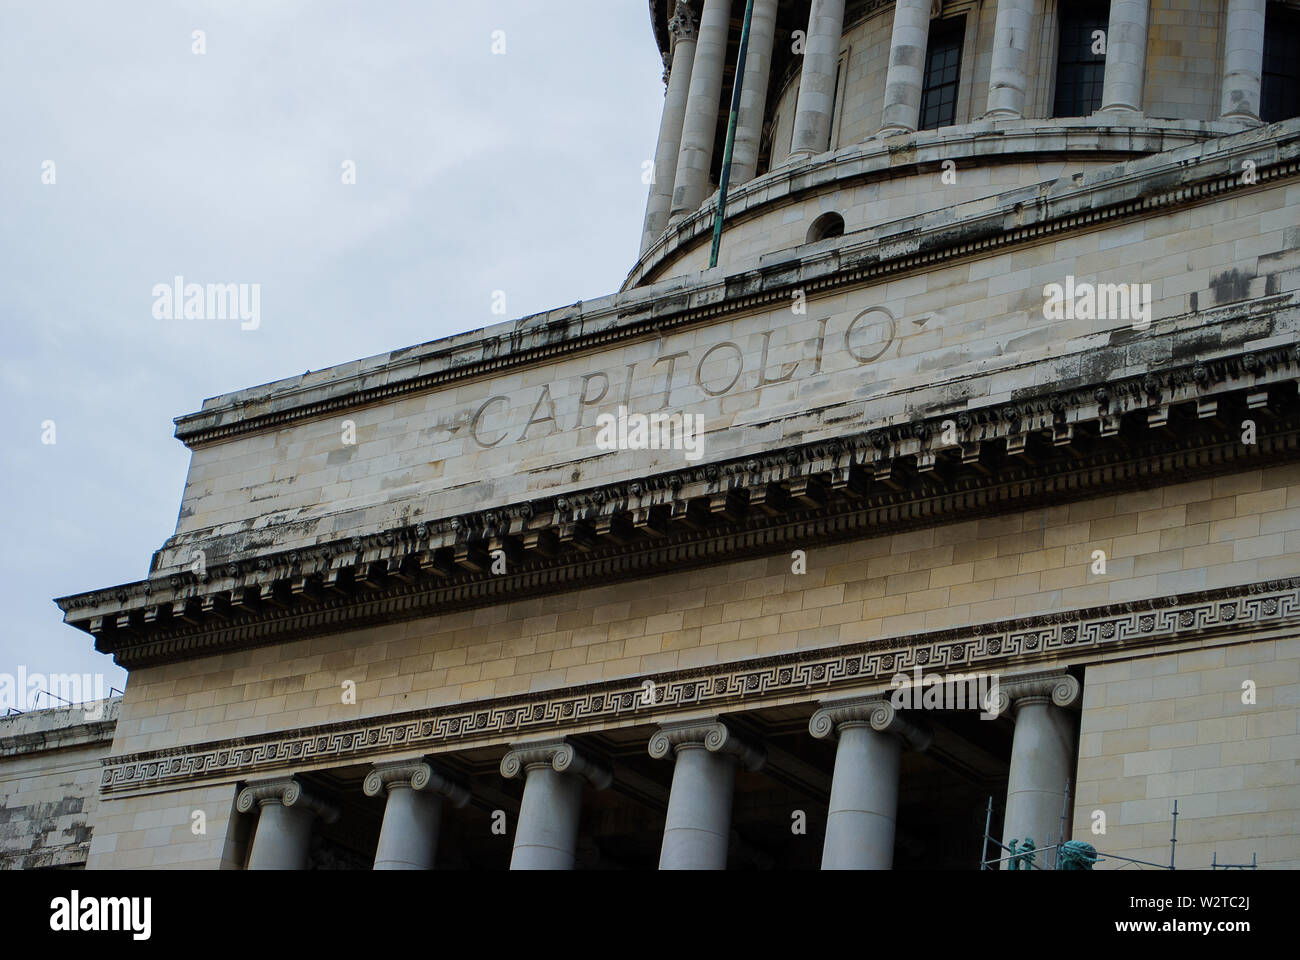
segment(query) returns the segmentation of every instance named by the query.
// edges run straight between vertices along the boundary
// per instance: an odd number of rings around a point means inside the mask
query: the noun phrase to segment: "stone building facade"
[[[1001,856],[982,836],[1037,843],[1050,865],[1064,833],[1109,856],[1167,862],[1173,801],[1179,801],[1178,866],[1300,866],[1300,93],[1297,4],[1242,0],[987,0],[754,0],[718,267],[708,265],[745,3],[652,1],[650,18],[667,69],[665,103],[638,258],[617,294],[212,399],[176,424],[193,456],[175,532],[153,557],[149,578],[59,600],[66,619],[131,672],[99,786],[88,867],[972,868]],[[993,679],[992,695],[954,705],[955,675]]]

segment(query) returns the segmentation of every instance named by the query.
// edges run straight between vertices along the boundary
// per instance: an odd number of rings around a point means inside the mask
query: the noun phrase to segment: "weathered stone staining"
[[[1258,0],[1230,0],[1223,11],[1113,0],[1102,88],[1080,117],[1054,117],[1053,86],[1075,80],[1047,5],[1031,0],[979,5],[756,1],[719,268],[706,272],[740,5],[657,0],[650,6],[669,78],[637,263],[617,294],[211,400],[176,424],[193,457],[176,531],[157,553],[148,578],[59,600],[66,619],[132,670],[109,746],[102,731],[88,867],[287,867],[635,869],[979,867],[969,828],[994,804],[985,861],[1032,837],[1049,869],[1058,843],[1108,821],[1098,852],[1167,862],[1167,810],[1176,796],[1198,827],[1178,837],[1179,868],[1224,861],[1300,866],[1294,769],[1300,611],[1300,394],[1300,117],[1260,124],[1272,91]],[[919,131],[932,35],[958,44],[950,126]],[[904,676],[989,679],[997,702],[895,695]],[[21,775],[22,810],[68,799],[46,780]],[[185,826],[195,811],[207,817],[201,840]]]

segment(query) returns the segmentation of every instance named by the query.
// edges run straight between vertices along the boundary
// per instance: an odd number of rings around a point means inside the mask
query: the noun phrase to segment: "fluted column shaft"
[[[730,822],[736,764],[740,763],[750,770],[758,769],[764,761],[763,751],[739,736],[722,722],[697,720],[665,725],[650,739],[649,750],[651,756],[660,759],[672,752],[676,758],[659,864],[660,870],[721,870],[726,868],[730,836]]]
[[[1031,838],[1039,848],[1046,846],[1050,836],[1053,843],[1061,843],[1061,818],[1075,764],[1076,730],[1075,718],[1068,709],[1078,703],[1080,690],[1078,681],[1067,675],[1004,680],[1001,685],[1001,698],[1013,706],[1015,721],[1003,831],[1003,843]]]
[[[873,698],[824,703],[810,721],[810,733],[819,738],[838,737],[821,869],[891,869],[895,839],[901,753],[905,745],[915,749],[925,749],[931,740],[927,730],[904,720],[888,701]]]
[[[707,194],[711,164],[715,143],[728,37],[731,0],[705,0],[700,22],[674,183],[671,220],[677,220],[697,210]]]
[[[242,813],[250,813],[255,806],[260,810],[248,864],[248,870],[304,870],[308,864],[312,831],[317,818],[331,824],[340,816],[337,809],[303,788],[296,779],[289,777],[249,785],[242,790],[237,798],[236,809]]]
[[[1149,14],[1149,0],[1112,0],[1106,40],[1106,55],[1101,111],[1129,111],[1142,112]]]
[[[561,740],[515,746],[502,760],[500,769],[503,777],[525,776],[525,788],[517,824],[510,870],[568,870],[573,869],[584,780],[599,789],[607,787],[613,778],[608,767],[575,749],[573,745]]]
[[[751,21],[745,71],[732,156],[730,182],[734,187],[753,179],[756,174],[764,120],[777,16],[778,0],[755,0]]]
[[[1260,108],[1266,4],[1265,0],[1229,0],[1227,14],[1225,44],[1225,63],[1222,89],[1221,118],[1260,121]]]
[[[469,799],[469,792],[423,761],[400,761],[376,765],[366,778],[363,788],[368,797],[388,794],[373,869],[378,870],[431,870],[434,866],[444,796],[458,806],[463,806]]]
[[[912,132],[918,129],[931,8],[930,0],[898,0],[895,6],[889,62],[886,77],[881,133],[886,135],[902,132]]]
[[[1028,49],[1035,9],[1035,0],[998,0],[992,56],[986,117],[990,119],[1023,118],[1025,110],[1027,83]]]
[[[828,150],[832,125],[838,61],[841,43],[845,4],[844,0],[812,0],[794,124],[790,158],[799,158],[819,154]]]
[[[669,27],[673,37],[670,71],[654,164],[654,179],[650,186],[640,253],[645,253],[667,226],[672,205],[673,192],[697,42],[698,18],[691,4],[679,1]]]

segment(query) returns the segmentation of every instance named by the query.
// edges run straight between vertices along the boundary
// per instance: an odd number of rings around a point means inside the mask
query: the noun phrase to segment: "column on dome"
[[[509,779],[523,775],[525,779],[524,793],[517,824],[510,870],[568,870],[573,868],[580,817],[583,786],[588,783],[597,789],[605,789],[612,781],[612,773],[608,766],[581,751],[564,739],[513,745],[500,763],[501,776]]]
[[[673,192],[697,42],[698,20],[698,0],[677,0],[669,28],[672,38],[667,88],[655,156],[653,176],[646,208],[641,249],[643,255],[667,227],[672,205]]]
[[[888,135],[917,131],[919,121],[931,7],[930,0],[897,0],[895,6],[880,135]]]
[[[1141,113],[1145,73],[1149,13],[1148,0],[1112,0],[1106,40],[1106,49],[1101,112]]]
[[[736,765],[755,771],[764,763],[765,753],[761,747],[739,735],[719,718],[708,718],[664,724],[651,738],[648,747],[651,756],[659,760],[673,753],[674,768],[659,865],[660,870],[725,869],[730,841],[730,824]]]
[[[730,182],[733,186],[742,184],[756,177],[762,133],[765,117],[778,7],[778,0],[754,0],[745,69],[732,158]]]
[[[250,813],[255,806],[260,810],[247,869],[305,870],[307,866],[313,827],[317,819],[327,823],[336,822],[339,816],[339,810],[305,788],[295,777],[289,776],[247,785],[238,796],[235,808],[241,813]]]
[[[1060,836],[1062,816],[1075,766],[1077,725],[1071,709],[1079,705],[1081,688],[1078,680],[1064,672],[1005,679],[1000,682],[996,711],[1000,714],[1012,709],[1015,722],[1003,830],[1003,844],[1032,838],[1038,848],[1065,840]],[[1064,823],[1068,832],[1071,819],[1067,816]]]
[[[708,191],[709,179],[718,125],[720,100],[729,32],[731,0],[705,0],[698,30],[698,35],[675,174],[670,223],[698,210]]]
[[[798,160],[825,152],[829,149],[836,89],[837,70],[843,27],[845,0],[812,0],[794,122],[790,160]]]
[[[408,760],[376,764],[364,780],[363,789],[367,797],[387,796],[373,869],[378,870],[431,870],[434,866],[443,800],[448,799],[457,807],[465,806],[471,796],[467,789],[423,760]]]
[[[1225,58],[1221,105],[1221,118],[1259,122],[1261,92],[1266,4],[1265,0],[1229,0],[1227,9],[1225,43]]]
[[[1007,119],[1022,118],[1025,113],[1029,38],[1034,24],[1035,0],[998,0],[996,16],[986,115],[986,119]]]
[[[821,869],[890,869],[893,864],[901,753],[903,749],[925,750],[933,739],[928,729],[904,719],[889,701],[870,697],[822,702],[810,721],[809,729],[814,738],[838,739]]]

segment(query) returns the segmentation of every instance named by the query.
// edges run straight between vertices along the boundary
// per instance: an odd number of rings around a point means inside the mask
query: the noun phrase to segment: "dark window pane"
[[[920,129],[931,129],[954,124],[962,46],[965,30],[965,16],[960,16],[932,23],[928,39],[920,114]]]
[[[1271,2],[1266,9],[1260,115],[1264,121],[1271,122],[1300,116],[1300,11]]]
[[[1108,30],[1109,3],[1092,0],[1067,0],[1060,6],[1060,25],[1056,81],[1056,90],[1053,117],[1087,116],[1101,107],[1101,96],[1104,77],[1105,54],[1093,53],[1093,32]]]

